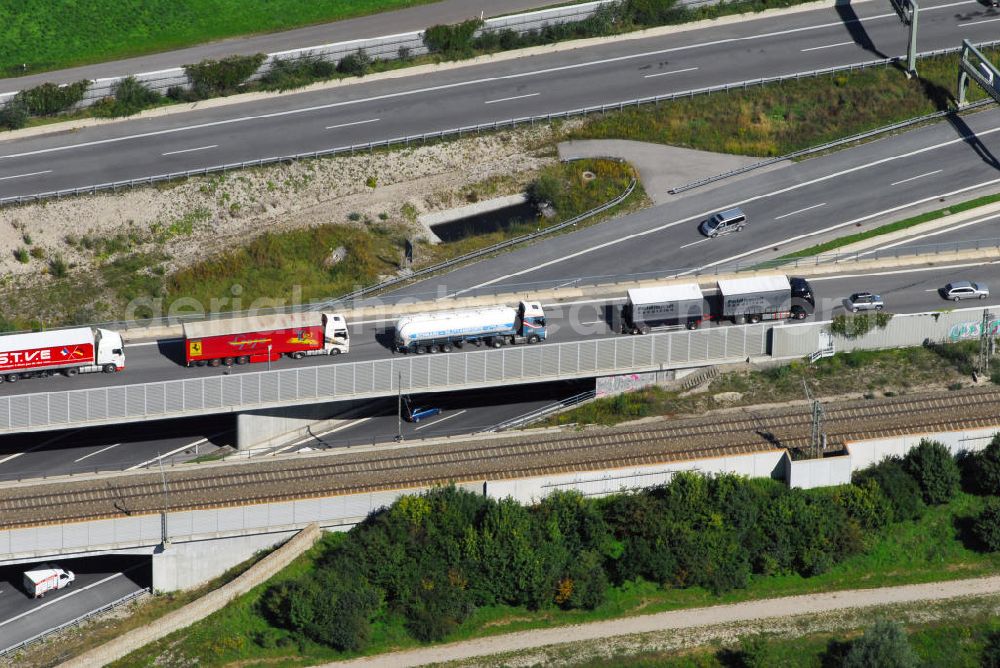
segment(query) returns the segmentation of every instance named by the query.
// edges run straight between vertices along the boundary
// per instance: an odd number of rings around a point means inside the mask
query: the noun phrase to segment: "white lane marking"
[[[625,235],[549,261],[536,264],[530,268],[515,272],[451,293],[446,297],[452,297],[500,282],[513,277],[537,271],[543,268],[580,257],[621,243],[659,232],[672,227],[694,221],[712,214],[717,211],[748,204],[755,201],[782,194],[834,179],[847,174],[875,167],[893,161],[899,160],[967,141],[968,137],[962,136],[947,141],[913,150],[909,152],[884,158],[835,172],[810,180],[719,207],[643,231]],[[880,215],[889,213],[945,196],[952,195],[1000,182],[1000,179],[996,179],[961,189],[947,195],[938,195],[895,207],[866,217],[821,230],[812,234],[819,234]],[[707,265],[709,267],[731,261],[762,250],[757,249],[752,251]],[[973,133],[974,136],[981,137],[1000,131],[1000,127]],[[784,242],[801,238],[808,235],[800,235]],[[684,275],[692,272],[686,272],[678,275]]]
[[[28,453],[39,449],[45,446],[77,433],[82,430],[78,429],[65,434],[61,434],[41,442],[34,446],[26,449],[24,451],[12,454],[0,459],[0,465]]]
[[[858,23],[885,18],[896,18],[895,12],[856,19],[847,22],[841,21],[737,38],[730,38],[622,56],[495,77],[488,77],[357,99],[257,115],[246,116],[124,136],[5,155],[0,155],[0,160],[68,150],[155,136],[170,134],[236,123],[303,113],[384,100],[504,80],[509,80],[659,55],[683,50],[700,48],[742,41],[749,41],[832,27],[842,27],[847,23]],[[960,2],[921,9],[925,13],[931,10],[969,4],[979,4],[973,0],[964,0]]]
[[[269,452],[268,455],[275,455],[308,442],[319,438],[360,424],[372,419],[371,417],[349,419],[345,418],[351,420],[347,423],[339,426],[322,432],[313,436],[308,437],[295,442],[289,445]]]
[[[444,417],[431,423],[421,425],[415,428],[415,431],[427,427],[436,425],[444,421],[468,412],[464,409],[460,411]]]
[[[328,130],[340,128],[360,125],[373,123],[381,121],[379,118],[365,120],[352,122],[351,122],[328,126],[324,128]]]
[[[537,92],[535,93],[521,95],[503,98],[490,100],[485,101],[484,104],[488,104],[487,105],[496,103],[517,100],[538,96],[541,94]]]
[[[651,78],[693,71],[700,69],[697,66],[688,68],[670,71],[644,75],[644,78]]]
[[[950,227],[928,232],[917,236],[911,237],[860,253],[859,256],[869,255],[876,252],[889,249],[926,238],[948,233],[977,224],[994,220],[1000,218],[1000,213],[998,213]]]
[[[890,186],[894,186],[909,182],[932,175],[940,173],[944,170],[940,169],[938,170],[932,171],[891,183]]]
[[[779,220],[787,217],[801,213],[817,208],[821,207],[826,205],[826,203],[822,203],[815,205],[811,206],[791,212],[775,217],[775,220]]]
[[[162,153],[161,156],[167,156],[187,153],[199,151],[206,150],[218,147],[218,145],[207,145],[205,146],[198,147],[187,149],[179,150],[167,152]]]
[[[970,26],[975,25],[1000,21],[1000,18],[994,18],[992,19],[988,19],[966,23],[962,23],[956,24],[960,27]]]
[[[809,283],[843,279],[863,278],[873,276],[884,276],[947,270],[986,266],[1000,264],[1000,261],[991,261],[989,262],[974,262],[943,266],[911,268],[878,272],[870,272],[811,277],[809,279]],[[937,291],[935,289],[925,291]]]
[[[679,247],[679,249],[683,249],[703,243],[704,243],[710,240],[707,238],[705,239],[701,239],[684,245]]]
[[[800,52],[807,52],[824,49],[838,47],[848,45],[852,45],[856,43],[853,40],[844,42],[801,49]]]
[[[123,469],[126,471],[134,470],[158,461],[182,451],[209,441],[209,440],[226,432],[220,432],[209,437],[203,438],[191,443],[179,447],[173,450],[133,466]]]
[[[790,237],[782,242],[786,244],[798,240],[816,236],[841,228],[854,225],[924,203],[953,196],[960,193],[1000,182],[1000,177],[983,183],[970,186],[952,192],[924,198],[890,208],[811,232]],[[718,261],[710,263],[683,273],[683,275],[731,262],[773,248],[773,243]]]
[[[0,177],[0,181],[29,177],[34,176],[51,173],[53,170],[44,170],[35,172],[16,175],[10,176]]]
[[[0,626],[3,626],[34,613],[50,605],[60,602],[70,597],[107,582],[123,575],[123,573],[116,573],[103,579],[81,588],[75,589],[58,598],[47,601],[29,610],[1,622]]]
[[[146,342],[130,343],[132,342],[126,344],[126,347],[130,348],[157,345],[161,343],[167,342],[184,341],[183,337],[176,337],[172,338],[160,339]]]
[[[105,447],[101,449],[74,460],[74,463],[77,463],[83,460],[111,449],[120,445],[122,443],[117,443]]]

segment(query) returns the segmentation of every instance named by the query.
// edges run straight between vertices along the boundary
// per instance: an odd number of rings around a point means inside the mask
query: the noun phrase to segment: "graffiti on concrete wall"
[[[674,380],[674,371],[657,371],[651,372],[624,374],[613,376],[596,378],[596,397],[610,396],[638,390],[646,387]]]
[[[979,338],[981,336],[982,324],[982,319],[974,321],[969,321],[953,325],[949,330],[948,336],[950,341],[956,341]],[[988,323],[988,331],[990,336],[996,337],[1000,331],[1000,318],[996,318]]]

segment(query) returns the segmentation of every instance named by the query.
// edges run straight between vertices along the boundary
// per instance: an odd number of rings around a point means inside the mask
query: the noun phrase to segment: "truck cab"
[[[546,325],[546,319],[540,302],[525,302],[521,301],[518,307],[518,333],[523,339],[529,343],[534,343],[546,339],[547,334]]]
[[[95,350],[95,365],[106,373],[112,373],[124,370],[125,366],[125,359],[123,339],[119,333],[111,330],[96,328],[95,333],[96,352]]]
[[[805,278],[797,277],[789,277],[789,283],[791,288],[792,308],[792,317],[796,319],[803,319],[815,311],[815,299],[813,290],[810,284]]]
[[[341,314],[323,314],[322,318],[324,329],[324,348],[328,354],[335,355],[349,352],[350,342],[350,337],[346,320]]]

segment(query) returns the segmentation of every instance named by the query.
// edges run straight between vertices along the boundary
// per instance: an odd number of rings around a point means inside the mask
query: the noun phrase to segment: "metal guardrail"
[[[407,275],[394,277],[374,285],[362,288],[341,297],[314,305],[311,310],[320,310],[333,304],[356,300],[367,295],[377,293],[394,286],[487,256],[511,247],[537,239],[576,225],[585,220],[610,209],[625,201],[634,191],[637,181],[632,179],[624,192],[608,202],[563,222],[480,249],[443,262],[420,269]]]
[[[434,355],[409,355],[369,361],[331,363],[320,366],[234,374],[76,390],[0,396],[0,434],[234,412],[311,403],[391,396],[401,391],[409,393],[480,388],[730,362],[766,354],[768,325],[750,325],[664,333],[640,337],[608,337],[573,342],[515,346],[509,348]]]
[[[0,198],[0,206],[104,192],[149,185],[194,177],[309,159],[364,152],[372,152],[377,149],[461,137],[467,135],[557,120],[602,113],[700,95],[746,89],[767,84],[881,66],[886,67],[899,61],[901,57],[897,57],[776,76],[706,87],[684,91],[531,116],[520,117],[486,123],[344,146],[220,165],[67,189]],[[959,47],[918,54],[922,57],[958,52]],[[980,43],[980,47],[998,45],[998,41]]]
[[[537,422],[557,412],[589,402],[596,398],[596,390],[591,390],[578,394],[510,419],[501,422],[481,431],[485,433],[498,432],[526,426]]]
[[[148,587],[127,595],[67,622],[43,632],[0,651],[0,657],[6,657],[11,655],[66,629],[75,627],[95,616],[102,614],[122,605],[139,599],[151,593]]]

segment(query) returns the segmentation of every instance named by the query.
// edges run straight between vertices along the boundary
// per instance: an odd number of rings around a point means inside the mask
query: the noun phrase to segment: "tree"
[[[976,483],[975,488],[982,493],[995,495],[1000,494],[1000,434],[997,434],[982,452],[975,456],[973,469]]]
[[[939,442],[923,439],[908,452],[903,461],[903,466],[919,485],[925,502],[931,505],[939,505],[950,501],[960,489],[960,472],[949,449]]]
[[[988,497],[982,510],[973,523],[972,532],[976,539],[989,551],[1000,551],[1000,497]]]
[[[862,637],[853,642],[842,664],[843,668],[916,668],[921,661],[914,651],[904,630],[900,625],[886,620],[880,620],[865,631]]]
[[[980,663],[983,668],[1000,668],[1000,631],[994,631],[988,637],[981,654]]]
[[[874,480],[889,500],[892,506],[894,519],[898,521],[917,519],[923,514],[925,507],[920,487],[914,479],[905,470],[899,457],[888,457],[876,464],[856,473],[853,479],[854,484],[862,485],[868,480]]]

